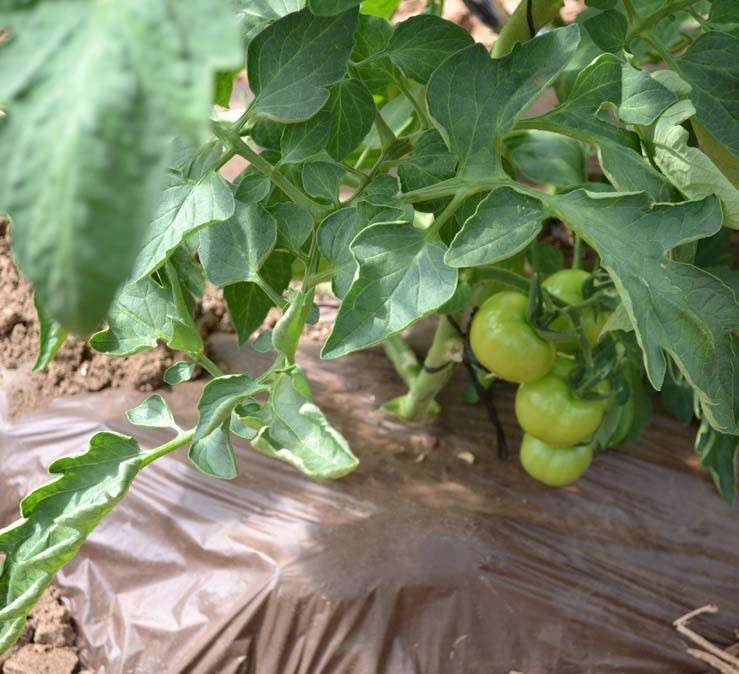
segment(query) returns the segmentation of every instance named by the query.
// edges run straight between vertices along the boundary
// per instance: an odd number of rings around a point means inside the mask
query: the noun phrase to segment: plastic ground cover
[[[515,461],[496,461],[493,434],[483,410],[460,402],[466,383],[462,370],[443,396],[444,415],[429,428],[399,424],[377,409],[402,389],[379,349],[322,365],[310,343],[298,355],[312,380],[317,403],[347,437],[362,463],[357,472],[337,482],[312,482],[289,467],[238,445],[239,478],[229,483],[206,477],[189,465],[181,451],[145,469],[122,504],[101,526],[57,579],[79,627],[84,663],[102,674],[507,674],[511,669],[528,674],[683,674],[705,672],[707,668],[689,657],[670,623],[684,612],[709,602],[721,606],[720,624],[704,633],[721,641],[739,621],[739,509],[726,507],[697,465],[691,449],[693,432],[660,414],[637,445],[599,455],[587,475],[570,489],[552,490],[529,480]],[[47,479],[46,466],[58,456],[83,450],[93,432],[106,429],[134,434],[146,447],[168,440],[167,432],[129,427],[123,412],[139,402],[143,395],[114,392],[59,400],[45,409],[0,422],[0,527],[14,520],[20,496]],[[214,344],[222,362],[257,373],[265,358],[224,338]],[[191,383],[165,394],[182,426],[192,423],[200,383]],[[518,440],[512,409],[512,388],[499,394],[504,421],[514,447]],[[458,457],[468,451],[476,457],[473,465]]]

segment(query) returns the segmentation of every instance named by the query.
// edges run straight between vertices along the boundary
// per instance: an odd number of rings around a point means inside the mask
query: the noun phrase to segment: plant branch
[[[518,6],[502,28],[497,39],[492,48],[491,53],[492,58],[499,58],[508,54],[516,43],[523,43],[534,37],[537,31],[558,15],[561,4],[561,0],[521,0]]]
[[[421,370],[421,366],[415,354],[402,336],[398,334],[389,337],[383,343],[386,354],[398,374],[409,388],[410,388]]]
[[[179,448],[192,440],[196,429],[194,427],[180,434],[168,442],[157,447],[152,450],[142,459],[141,469],[157,459]]]
[[[189,353],[190,358],[208,372],[212,376],[217,378],[223,376],[225,373],[210,359],[203,353]]]

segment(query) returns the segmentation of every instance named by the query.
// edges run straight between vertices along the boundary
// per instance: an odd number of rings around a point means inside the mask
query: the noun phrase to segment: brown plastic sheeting
[[[143,470],[123,504],[102,524],[58,579],[80,629],[83,662],[103,674],[505,674],[512,669],[528,674],[682,674],[707,670],[688,656],[670,624],[678,615],[710,601],[721,605],[720,619],[703,632],[726,641],[739,621],[739,521],[737,508],[725,506],[691,456],[691,431],[660,415],[638,445],[598,456],[588,474],[572,488],[552,491],[527,478],[516,462],[495,460],[493,433],[482,410],[459,402],[466,383],[462,372],[443,397],[444,415],[430,428],[398,424],[377,411],[380,403],[402,390],[378,349],[322,365],[314,347],[308,344],[299,355],[313,381],[317,401],[348,439],[363,463],[356,473],[338,482],[311,482],[290,467],[239,446],[240,477],[229,483],[208,478],[189,466],[182,451]],[[46,480],[45,467],[56,457],[85,449],[89,435],[104,428],[135,434],[146,447],[168,440],[167,432],[132,428],[123,421],[123,413],[142,397],[113,391],[91,397],[60,400],[47,409],[0,423],[0,524],[14,520],[20,495]],[[181,424],[190,424],[201,383],[183,385],[167,396]],[[258,372],[265,358],[217,339],[222,362]],[[517,439],[509,389],[500,396],[503,415],[514,444]],[[456,457],[464,451],[475,454],[474,466]]]

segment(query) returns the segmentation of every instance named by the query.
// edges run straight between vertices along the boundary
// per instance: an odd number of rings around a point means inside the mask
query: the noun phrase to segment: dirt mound
[[[71,618],[67,610],[61,603],[59,590],[52,586],[44,595],[29,617],[23,634],[17,645],[5,654],[0,656],[0,673],[5,674],[93,674],[91,670],[83,670],[79,660],[76,634]]]

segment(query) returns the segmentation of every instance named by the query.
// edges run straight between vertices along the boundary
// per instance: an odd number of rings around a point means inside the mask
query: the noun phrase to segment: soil
[[[17,644],[5,654],[0,656],[0,674],[93,674],[92,670],[83,669],[78,656],[77,639],[72,618],[61,602],[61,595],[58,588],[52,586],[44,595],[29,617],[23,634]]]

